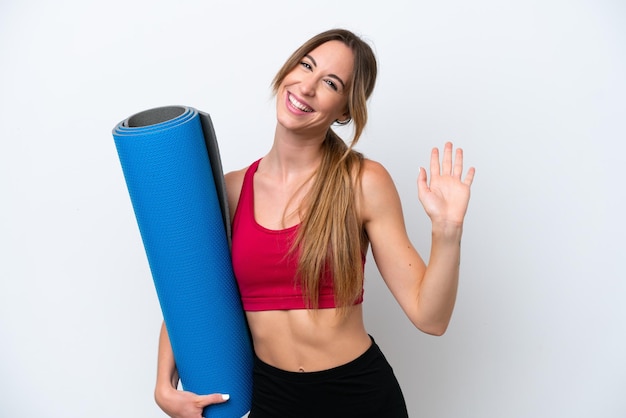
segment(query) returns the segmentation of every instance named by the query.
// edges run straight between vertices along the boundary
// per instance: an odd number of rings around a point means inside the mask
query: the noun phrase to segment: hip
[[[280,369],[263,362],[257,356],[254,363],[252,408],[249,418],[290,417],[298,418],[315,417],[378,417],[401,418],[408,416],[403,395],[392,368],[372,337],[370,347],[359,357],[342,365],[325,370],[310,372],[293,372]]]

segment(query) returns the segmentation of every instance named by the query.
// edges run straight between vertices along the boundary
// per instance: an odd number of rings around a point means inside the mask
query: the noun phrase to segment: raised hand
[[[457,148],[453,160],[453,144],[449,142],[445,144],[442,162],[440,165],[438,148],[432,149],[430,165],[430,182],[428,182],[426,170],[421,168],[417,180],[419,200],[433,223],[440,223],[448,225],[462,225],[468,206],[470,195],[470,189],[476,171],[473,167],[469,169],[464,179],[462,178],[463,170],[463,149]]]

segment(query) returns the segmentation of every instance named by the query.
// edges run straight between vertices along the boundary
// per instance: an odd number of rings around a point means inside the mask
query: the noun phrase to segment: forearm
[[[418,306],[420,322],[419,328],[425,332],[436,335],[441,335],[446,331],[452,315],[456,299],[459,277],[460,255],[460,248],[462,232],[462,225],[433,224],[431,251],[429,261],[424,276],[419,285],[418,298]]]
[[[179,377],[176,366],[173,352],[165,324],[163,323],[161,327],[158,350],[157,371],[156,391],[172,388],[177,388]]]

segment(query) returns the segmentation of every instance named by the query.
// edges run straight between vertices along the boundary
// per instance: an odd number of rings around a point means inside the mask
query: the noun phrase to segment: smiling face
[[[305,55],[293,69],[284,77],[277,91],[277,116],[279,124],[287,129],[317,136],[325,134],[331,124],[336,120],[342,121],[348,118],[347,104],[349,91],[352,81],[354,58],[352,50],[342,42],[333,40],[322,44]]]

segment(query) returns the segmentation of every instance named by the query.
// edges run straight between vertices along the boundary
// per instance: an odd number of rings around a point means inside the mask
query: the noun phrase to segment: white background
[[[130,115],[153,107],[180,104],[207,111],[213,119],[226,172],[246,165],[269,150],[275,121],[269,83],[286,57],[307,38],[330,27],[345,27],[363,35],[376,48],[381,73],[371,104],[371,120],[358,149],[388,167],[402,196],[410,236],[427,259],[430,239],[429,223],[416,197],[417,167],[427,166],[430,149],[450,140],[465,149],[467,164],[478,168],[463,243],[462,277],[456,311],[447,334],[439,339],[415,331],[396,305],[369,259],[365,300],[367,326],[391,362],[403,387],[412,418],[625,417],[626,411],[625,197],[624,174],[626,159],[626,5],[620,1],[370,1],[200,1],[60,0],[56,2],[4,0],[0,1],[0,415],[4,417],[163,417],[152,399],[160,310],[111,134],[112,127]]]

